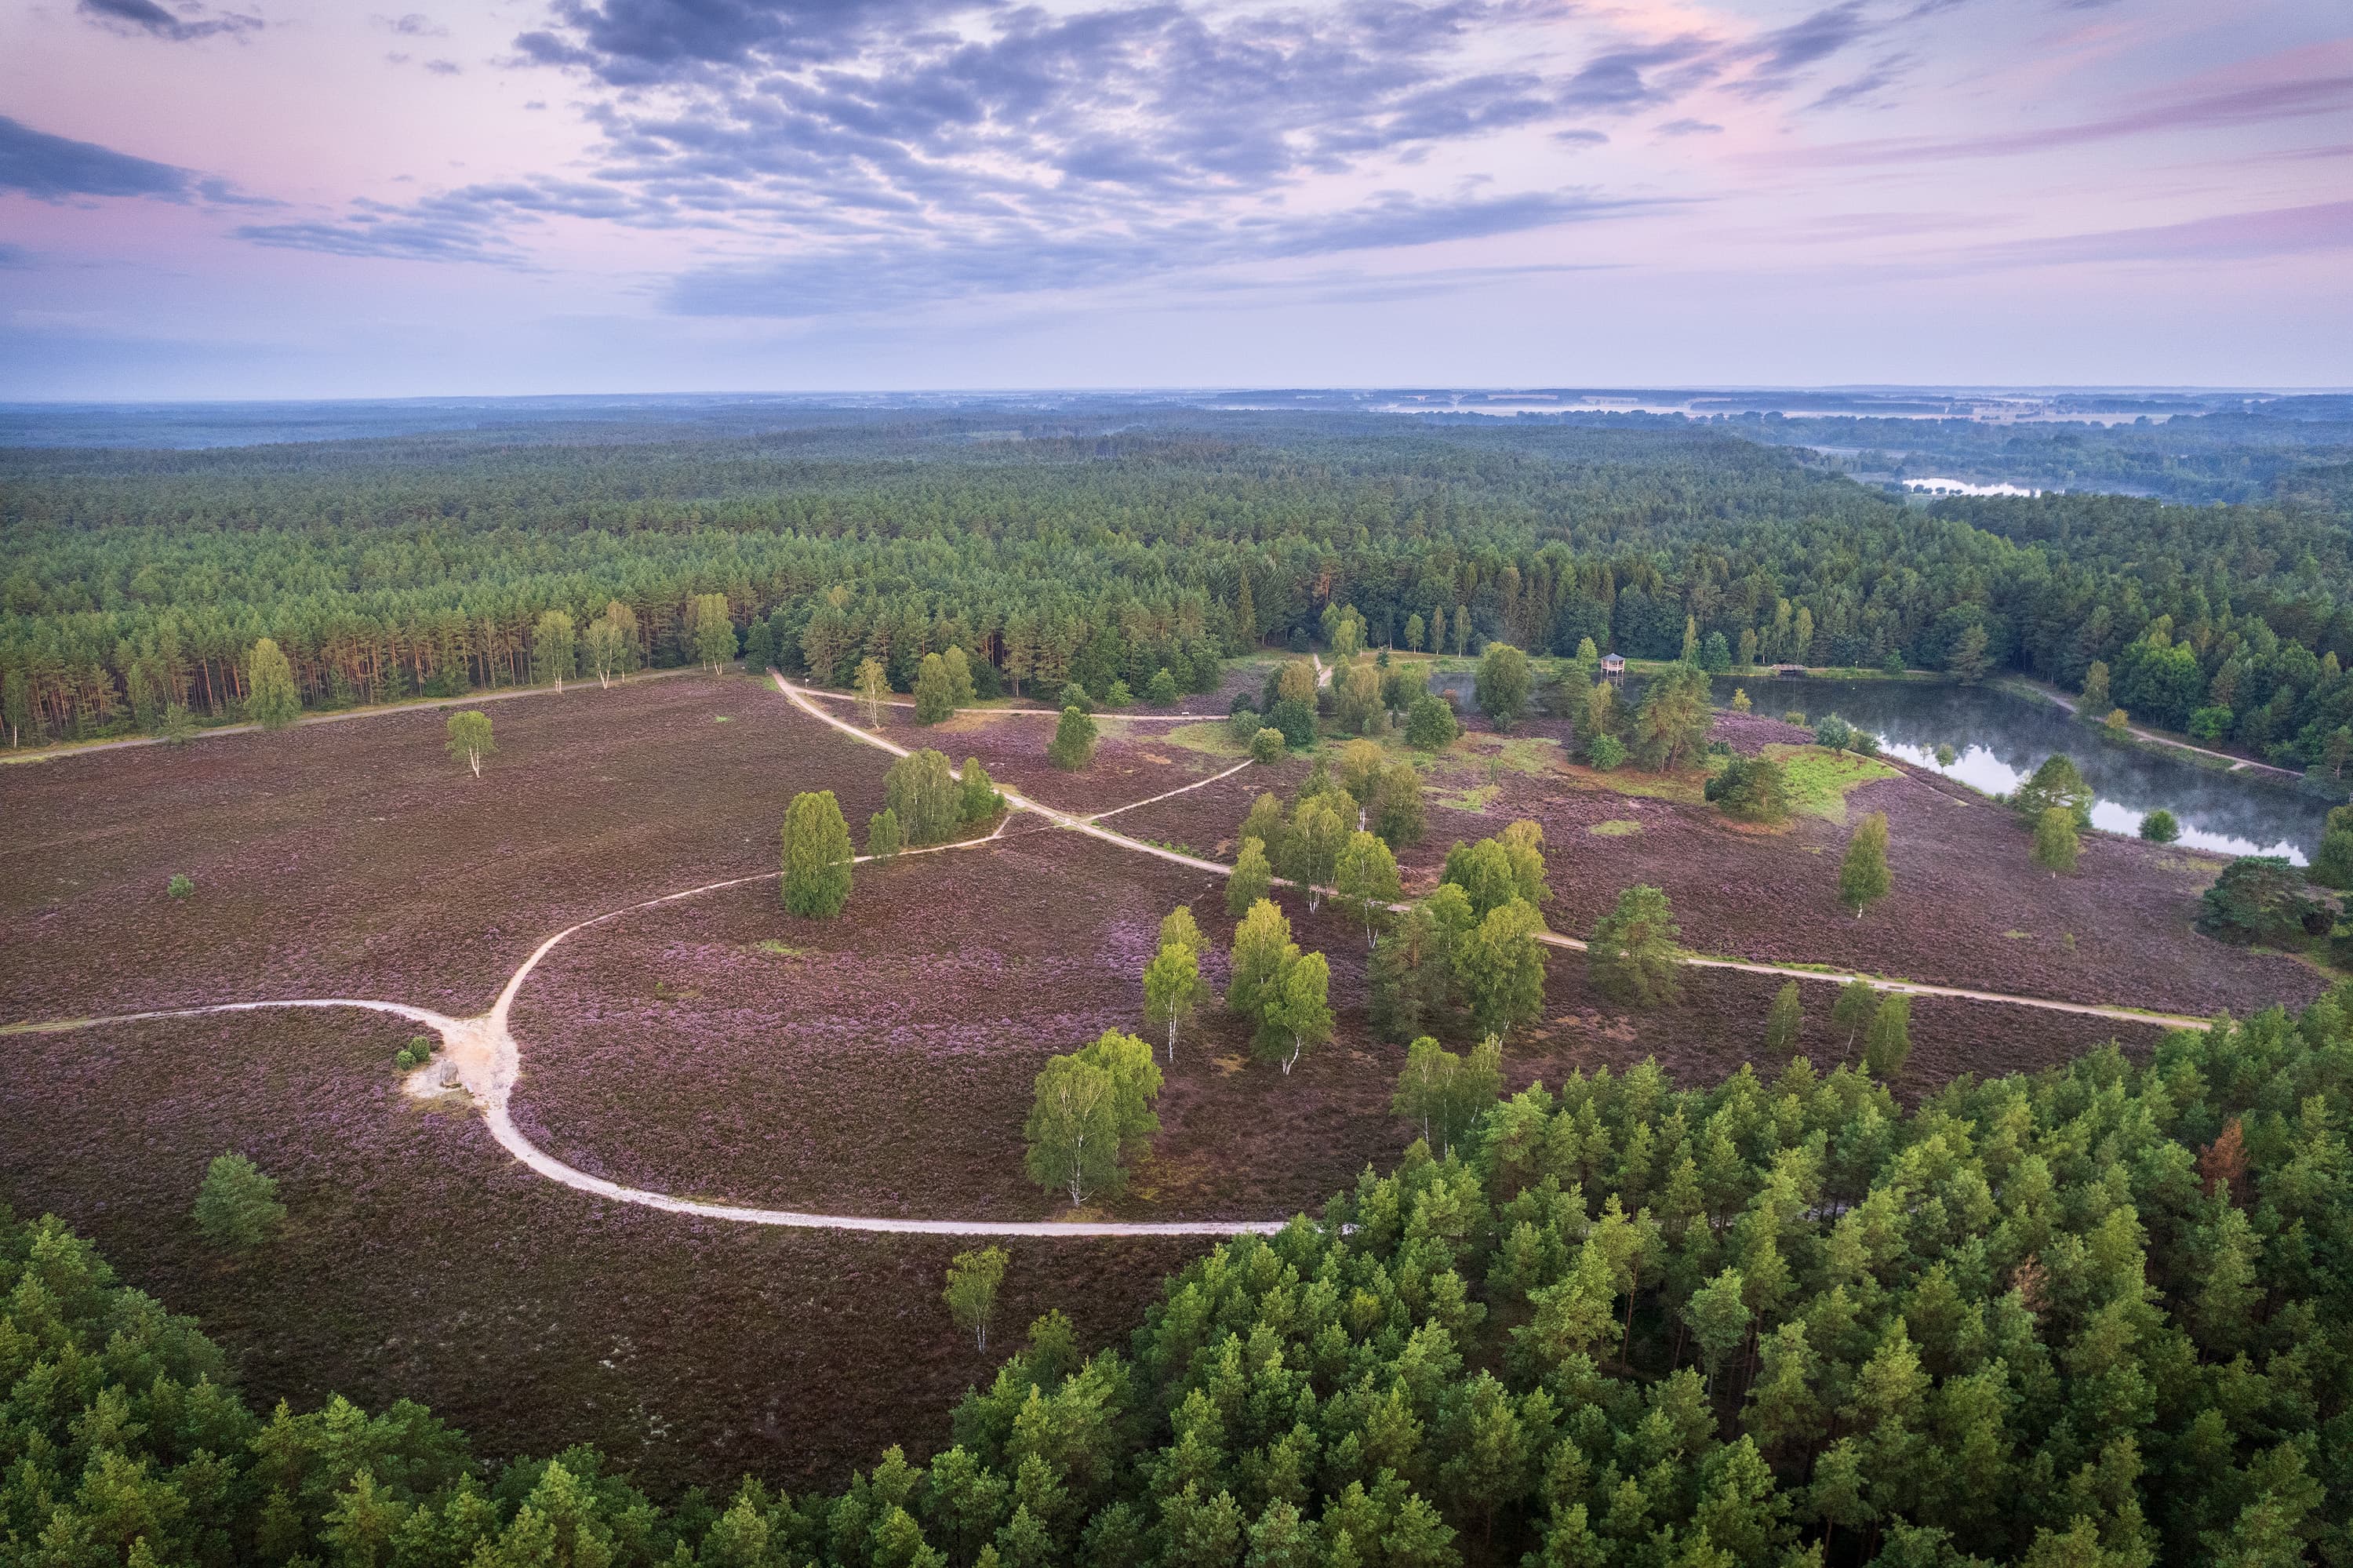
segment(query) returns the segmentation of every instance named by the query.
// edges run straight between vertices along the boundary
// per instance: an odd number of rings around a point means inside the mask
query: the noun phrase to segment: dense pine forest
[[[590,1449],[491,1464],[421,1406],[248,1409],[197,1326],[115,1282],[103,1260],[55,1221],[0,1224],[0,1562],[416,1568],[659,1564],[1184,1568],[1848,1564],[2097,1568],[2353,1561],[2353,1224],[2347,1148],[2353,1033],[2343,988],[2305,1012],[2171,1035],[2141,1065],[2109,1048],[2037,1077],[1957,1082],[1906,1113],[1866,1071],[1792,1061],[1768,1079],[1746,1068],[1710,1088],[1676,1088],[1650,1063],[1487,1102],[1442,1160],[1422,1146],[1274,1238],[1233,1241],[1172,1278],[1124,1349],[1085,1347],[1057,1312],[944,1423],[917,1421],[896,1447],[838,1494],[784,1495],[749,1478],[733,1493],[649,1500]]]
[[[709,652],[709,596],[720,596],[741,652],[828,681],[877,655],[903,690],[924,652],[964,647],[986,692],[1129,682],[1310,633],[1326,605],[1355,604],[1375,642],[1401,641],[1415,617],[1464,652],[1495,640],[1566,654],[1584,638],[1632,656],[1675,657],[1689,630],[1721,660],[2021,672],[2079,691],[2095,676],[2137,721],[2195,732],[2295,767],[2317,762],[2353,711],[2346,487],[2323,468],[2285,475],[2263,501],[2196,507],[2095,494],[1941,503],[1925,511],[1719,428],[1467,428],[1335,415],[1161,410],[1119,419],[802,411],[761,432],[612,423],[195,452],[20,450],[0,459],[0,690],[11,744],[102,736],[241,715],[253,647],[266,636],[286,652],[305,709],[515,685],[583,666],[592,629],[621,604],[598,669],[693,663]]]

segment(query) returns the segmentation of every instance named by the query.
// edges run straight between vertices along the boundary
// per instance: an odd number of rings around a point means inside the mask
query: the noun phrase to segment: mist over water
[[[2098,830],[2131,834],[2149,812],[2160,808],[2173,811],[2185,846],[2231,854],[2273,854],[2304,865],[2319,844],[2327,804],[2254,774],[2221,772],[2108,739],[2095,727],[2074,721],[2060,710],[1993,690],[1925,683],[1717,679],[1719,701],[1736,685],[1745,686],[1757,713],[1776,715],[1794,708],[1816,720],[1833,712],[1877,736],[1887,753],[1990,794],[2014,791],[2052,754],[2063,752],[2073,758],[2095,795],[2091,823]],[[1946,765],[1936,758],[1938,745],[1951,746],[1955,760]]]

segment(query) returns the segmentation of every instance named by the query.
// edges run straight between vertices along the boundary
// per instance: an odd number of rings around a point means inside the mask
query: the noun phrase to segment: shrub
[[[890,858],[900,853],[903,842],[898,816],[893,809],[886,807],[871,817],[867,847],[868,856],[878,859]]]
[[[167,884],[167,896],[175,901],[184,901],[194,896],[196,888],[193,879],[185,874],[174,874]]]
[[[2162,844],[2174,842],[2180,836],[2177,818],[2169,810],[2160,808],[2147,813],[2139,825],[2138,833],[2143,840]],[[2353,855],[2353,835],[2348,835],[2347,842],[2348,855]]]
[[[1459,736],[1459,727],[1451,709],[1436,694],[1425,691],[1413,698],[1408,712],[1405,737],[1409,745],[1421,750],[1436,750],[1451,744]]]
[[[1831,714],[1814,726],[1814,738],[1816,743],[1834,752],[1842,752],[1853,745],[1856,732],[1851,724],[1836,714]]]
[[[1629,753],[1624,743],[1614,736],[1599,735],[1587,744],[1588,759],[1595,769],[1605,772],[1613,770],[1624,763]]]
[[[1791,709],[1784,711],[1781,716],[1782,722],[1799,728],[1808,727],[1810,722],[1808,715],[1801,710]]]
[[[2341,806],[2330,811],[2330,821],[2307,874],[2307,880],[2320,885],[2337,889],[2353,889],[2353,826],[2339,825],[2337,820],[2340,813],[2353,814]]]
[[[1115,679],[1112,682],[1105,694],[1103,705],[1113,708],[1122,708],[1132,705],[1134,700],[1132,690],[1124,680]]]
[[[1250,738],[1250,750],[1252,761],[1264,765],[1278,762],[1286,754],[1287,743],[1283,731],[1271,727],[1261,727]]]
[[[2215,705],[2199,708],[2190,714],[2188,722],[2188,732],[2192,738],[2210,745],[2222,741],[2228,737],[2235,720],[2234,711],[2227,705]]]
[[[1315,710],[1313,701],[1285,695],[1273,703],[1265,716],[1267,726],[1279,731],[1284,736],[1287,747],[1304,747],[1313,744],[1315,737]]]
[[[259,1171],[243,1153],[228,1152],[216,1157],[209,1165],[193,1211],[198,1229],[207,1241],[217,1246],[248,1248],[269,1239],[282,1224],[286,1211],[277,1196],[278,1182]]]
[[[1076,707],[1085,713],[1092,713],[1095,705],[1092,697],[1082,683],[1073,681],[1065,684],[1060,694],[1060,703],[1064,708]]]
[[[1780,763],[1763,757],[1734,757],[1725,768],[1706,780],[1703,795],[1735,821],[1771,824],[1787,819],[1789,808],[1786,774]]]
[[[1097,741],[1097,728],[1092,718],[1077,705],[1065,706],[1057,726],[1056,734],[1048,749],[1048,759],[1055,767],[1069,771],[1082,770],[1091,762]]]
[[[1741,714],[1746,714],[1752,711],[1753,704],[1744,689],[1736,687],[1730,700],[1729,706],[1732,712]]]
[[[2235,944],[2301,948],[2312,937],[2327,935],[2332,928],[2336,899],[2314,892],[2283,856],[2246,856],[2234,860],[2202,895],[2197,927],[2204,935]]]
[[[1170,670],[1164,666],[1152,678],[1147,686],[1147,700],[1154,705],[1166,706],[1175,704],[1178,695],[1177,683]]]

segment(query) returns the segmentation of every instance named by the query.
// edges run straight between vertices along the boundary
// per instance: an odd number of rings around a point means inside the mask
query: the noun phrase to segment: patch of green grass
[[[1169,745],[1202,754],[1230,759],[1239,759],[1249,755],[1247,747],[1235,740],[1228,725],[1218,721],[1204,722],[1176,726],[1166,732],[1164,738]]]
[[[2008,929],[2001,934],[2006,939],[2031,939],[2033,934],[2027,931],[2016,929]]]
[[[1885,762],[1848,753],[1835,753],[1819,746],[1774,745],[1766,747],[1765,755],[1783,764],[1792,811],[1816,816],[1842,824],[1847,819],[1845,794],[1862,784],[1901,776],[1899,770]]]
[[[1704,774],[1684,776],[1651,774],[1628,766],[1606,772],[1569,763],[1558,770],[1570,783],[1578,788],[1604,790],[1626,796],[1663,800],[1684,804],[1702,803]]]
[[[1541,775],[1554,772],[1564,757],[1559,740],[1548,737],[1523,736],[1496,736],[1483,734],[1465,737],[1465,746],[1473,756],[1526,774]]]
[[[1589,826],[1587,831],[1592,835],[1615,838],[1639,835],[1643,830],[1641,822],[1629,819],[1613,819]]]
[[[1430,797],[1434,803],[1453,810],[1480,814],[1486,813],[1499,792],[1499,785],[1486,784],[1465,789],[1436,792]]]
[[[763,940],[752,945],[754,950],[777,958],[796,958],[807,956],[809,949],[791,946],[776,939],[771,938]]]

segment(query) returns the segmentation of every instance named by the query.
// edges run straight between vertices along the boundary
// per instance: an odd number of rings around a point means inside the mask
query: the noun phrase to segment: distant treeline
[[[2147,722],[2179,725],[2199,708],[2229,707],[2224,735],[2273,755],[2313,761],[2353,705],[2337,667],[2353,651],[2341,486],[2309,485],[2281,504],[2189,509],[2102,496],[1942,503],[1924,513],[1716,429],[1426,428],[1365,417],[1186,413],[1132,419],[1115,435],[954,417],[811,415],[797,429],[721,439],[664,426],[517,441],[489,432],[191,453],[18,451],[0,461],[0,691],[15,742],[152,728],[172,704],[216,717],[239,710],[248,651],[265,635],[286,651],[309,708],[507,685],[529,680],[543,611],[562,610],[576,636],[617,599],[634,612],[638,662],[692,662],[694,597],[722,594],[750,652],[828,681],[877,655],[904,688],[924,652],[965,647],[985,688],[1186,675],[1210,657],[1312,636],[1327,604],[1355,604],[1377,643],[1404,641],[1412,620],[1466,652],[1495,639],[1565,654],[1585,638],[1635,657],[1676,657],[1689,634],[1736,659],[2021,670],[2080,688],[2095,661],[2114,667],[2117,699]]]

